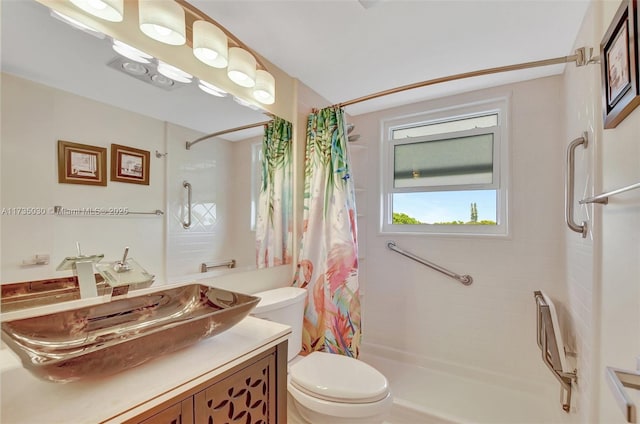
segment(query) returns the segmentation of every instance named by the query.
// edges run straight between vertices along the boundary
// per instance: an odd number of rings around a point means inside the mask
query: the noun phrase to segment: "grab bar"
[[[637,416],[635,403],[633,402],[624,389],[625,387],[640,390],[640,374],[635,372],[628,371],[610,367],[606,367],[607,380],[618,405],[622,410],[628,423],[637,423]]]
[[[390,241],[386,244],[389,249],[424,265],[457,280],[461,283],[466,286],[473,284],[473,278],[469,275],[460,275],[453,272],[436,264],[419,257],[411,253],[397,247],[394,241]]]
[[[578,145],[583,145],[585,149],[588,144],[587,132],[584,132],[582,137],[577,138],[569,144],[567,152],[567,168],[565,192],[565,217],[567,225],[571,230],[582,234],[582,238],[586,238],[587,234],[587,223],[583,221],[581,225],[576,224],[573,217],[574,213],[574,191],[575,157],[575,151]]]
[[[205,273],[210,269],[220,267],[235,268],[236,264],[236,259],[232,259],[227,261],[214,262],[206,263],[202,263],[200,269],[201,273]]]
[[[187,229],[191,227],[192,204],[192,187],[190,183],[186,181],[183,181],[183,187],[187,189],[187,217],[186,221],[183,222],[183,228]]]
[[[640,182],[638,183],[632,184],[618,189],[609,191],[598,195],[580,200],[579,203],[582,204],[593,203],[608,204],[608,198],[618,194],[636,189],[640,189]]]

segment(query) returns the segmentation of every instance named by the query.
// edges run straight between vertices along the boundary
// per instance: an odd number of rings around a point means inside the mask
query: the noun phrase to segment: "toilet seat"
[[[388,382],[384,376],[374,368],[363,362],[350,357],[322,352],[314,352],[291,366],[289,374],[290,378],[290,385],[300,392],[315,399],[348,404],[370,404],[383,400],[389,396]]]
[[[385,415],[390,410],[393,399],[390,393],[380,400],[375,402],[365,403],[349,403],[330,401],[318,398],[317,396],[311,396],[299,390],[289,382],[288,391],[295,402],[308,410],[328,418],[326,422],[334,423],[338,421],[334,417],[357,419],[368,418]],[[378,422],[370,419],[365,422]],[[312,418],[307,420],[315,422]]]

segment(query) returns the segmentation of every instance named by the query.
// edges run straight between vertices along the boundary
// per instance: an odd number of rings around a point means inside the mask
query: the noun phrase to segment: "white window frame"
[[[381,179],[380,183],[381,197],[380,234],[448,235],[462,236],[509,236],[508,206],[509,180],[509,101],[508,96],[464,105],[455,106],[409,116],[391,118],[382,121],[381,154]],[[428,191],[423,188],[393,188],[394,156],[394,146],[402,144],[438,140],[444,140],[457,137],[484,134],[493,133],[494,137],[493,141],[494,145],[493,153],[494,181],[490,184],[478,184],[430,187]],[[488,189],[497,190],[496,215],[497,225],[450,225],[392,224],[392,199],[394,193],[449,191],[461,191],[470,189]],[[392,131],[399,129],[486,115],[498,114],[498,123],[496,127],[482,128],[403,139],[392,140]]]

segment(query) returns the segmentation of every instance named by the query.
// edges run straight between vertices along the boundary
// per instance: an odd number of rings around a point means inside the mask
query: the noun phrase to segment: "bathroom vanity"
[[[22,367],[17,357],[8,349],[0,349],[0,360],[2,388],[0,421],[4,423],[146,423],[203,423],[240,420],[247,423],[286,423],[287,339],[290,333],[290,327],[249,316],[225,332],[173,353],[161,356],[137,367],[107,377],[86,379],[66,384],[48,382],[38,379]]]

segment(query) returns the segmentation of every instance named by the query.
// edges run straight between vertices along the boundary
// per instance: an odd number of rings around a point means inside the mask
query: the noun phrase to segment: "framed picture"
[[[600,45],[602,78],[603,119],[605,129],[614,128],[634,109],[640,104],[640,96],[638,74],[638,8],[636,0],[624,0],[620,6]]]
[[[105,186],[107,185],[106,172],[106,162],[107,150],[106,148],[87,145],[60,140],[58,142],[58,179],[59,183],[64,183]]]
[[[138,184],[149,185],[150,161],[150,152],[143,150],[111,143],[111,181],[115,181]]]

